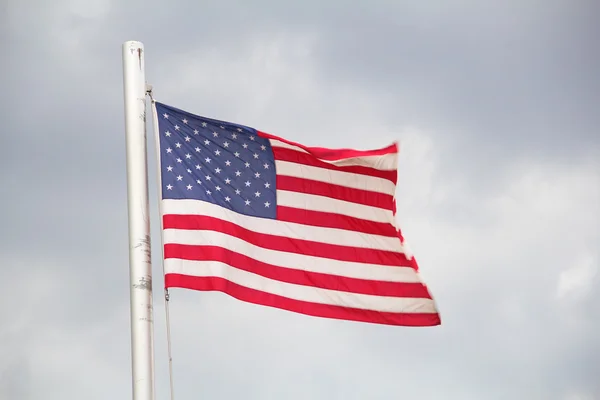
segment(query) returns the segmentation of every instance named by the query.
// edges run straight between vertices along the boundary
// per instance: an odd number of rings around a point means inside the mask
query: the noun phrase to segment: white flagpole
[[[146,90],[144,56],[144,46],[140,41],[126,41],[122,47],[124,97],[126,136],[127,182],[129,239],[130,295],[132,364],[132,380],[133,400],[154,400],[154,363],[153,330],[152,275],[150,237],[147,156],[146,127]]]

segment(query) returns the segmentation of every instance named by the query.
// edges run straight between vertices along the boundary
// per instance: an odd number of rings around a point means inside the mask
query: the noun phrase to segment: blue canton
[[[162,190],[162,199],[192,199],[206,201],[242,214],[266,218],[276,218],[276,176],[273,152],[268,139],[259,137],[254,129],[232,123],[205,118],[156,102],[156,108],[158,120]]]

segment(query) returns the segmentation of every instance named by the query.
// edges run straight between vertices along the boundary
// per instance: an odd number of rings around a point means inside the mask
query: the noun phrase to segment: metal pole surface
[[[126,147],[128,219],[129,233],[130,300],[131,322],[132,380],[133,400],[154,400],[154,366],[153,331],[152,276],[147,160],[146,121],[146,90],[144,56],[144,46],[140,41],[126,41],[122,47]]]

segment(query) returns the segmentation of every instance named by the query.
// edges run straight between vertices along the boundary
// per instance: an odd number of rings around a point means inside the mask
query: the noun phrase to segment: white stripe
[[[264,263],[302,271],[327,274],[351,278],[379,281],[414,283],[421,282],[417,273],[412,267],[390,266],[344,261],[281,251],[263,248],[247,242],[239,238],[215,231],[188,231],[173,229],[164,229],[163,234],[164,244],[201,245],[222,247]]]
[[[391,195],[395,195],[395,184],[389,180],[381,178],[341,171],[332,170],[318,167],[305,165],[292,162],[276,160],[275,165],[277,175],[289,176],[318,181],[358,189],[382,193]]]
[[[289,149],[297,151],[304,153],[309,154],[308,151],[305,150],[300,147],[290,144],[284,142],[279,140],[273,139],[269,139],[269,141],[272,147],[277,147]]]
[[[208,202],[196,200],[163,200],[163,214],[205,215],[225,220],[252,231],[295,239],[308,240],[330,244],[399,252],[404,251],[398,237],[388,237],[351,231],[347,230],[313,226],[264,218],[258,218],[241,214]],[[282,197],[287,197],[287,191]]]
[[[199,277],[219,277],[239,285],[252,289],[285,297],[290,299],[316,303],[384,312],[401,313],[437,313],[433,300],[421,298],[406,298],[350,293],[283,282],[263,277],[259,275],[235,268],[223,263],[214,261],[190,262],[181,260],[167,259],[165,263],[166,272]]]
[[[398,153],[390,153],[388,154],[363,156],[330,161],[326,160],[320,160],[322,161],[330,163],[337,166],[361,166],[387,171],[393,171],[397,170],[398,160]]]
[[[364,156],[347,158],[336,160],[327,160],[316,157],[318,159],[323,162],[338,166],[364,166],[380,170],[391,171],[396,170],[398,165],[398,153],[387,153],[389,154],[377,155],[368,155]],[[274,139],[270,139],[271,146],[276,148],[278,147],[292,150],[308,154],[311,154],[309,152],[297,146],[293,145]]]
[[[285,206],[308,210],[334,213],[367,220],[376,222],[389,223],[395,226],[395,219],[392,211],[370,206],[345,201],[317,195],[295,192],[281,190],[277,190],[277,204],[281,206]]]

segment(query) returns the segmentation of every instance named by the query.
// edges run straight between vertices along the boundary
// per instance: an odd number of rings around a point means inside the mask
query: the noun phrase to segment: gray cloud
[[[597,3],[591,1],[482,3],[476,2],[427,3],[409,2],[347,3],[306,1],[292,5],[274,1],[193,3],[129,2],[125,4],[97,0],[90,2],[8,3],[1,29],[3,55],[0,107],[5,133],[0,136],[0,184],[3,188],[0,252],[0,288],[8,300],[0,304],[0,398],[119,398],[130,394],[126,197],[120,46],[124,40],[141,39],[146,45],[147,74],[160,100],[205,115],[244,123],[309,144],[369,148],[401,139],[399,220],[442,312],[443,326],[433,329],[400,329],[323,320],[242,304],[221,294],[173,291],[172,318],[176,396],[222,398],[294,398],[547,399],[600,398],[595,372],[600,364],[598,291],[600,196],[600,141],[598,135],[599,58],[595,48]],[[156,290],[157,390],[161,398],[168,394],[163,301]],[[161,287],[155,186],[151,187],[156,287]],[[151,180],[156,166],[151,154]]]

